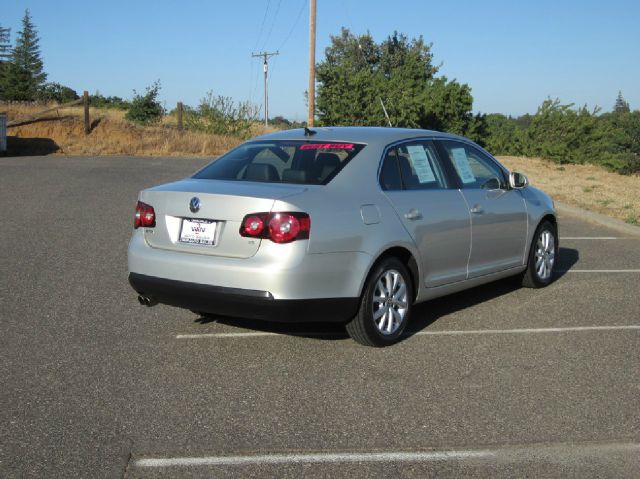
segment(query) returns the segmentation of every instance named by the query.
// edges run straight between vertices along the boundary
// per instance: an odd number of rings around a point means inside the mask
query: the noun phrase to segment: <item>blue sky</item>
[[[25,9],[29,8],[40,35],[42,54],[49,79],[77,89],[130,98],[134,89],[141,91],[159,78],[162,86],[161,98],[170,109],[178,100],[194,106],[207,91],[262,105],[262,64],[250,54],[259,50],[281,51],[270,63],[270,114],[301,120],[307,118],[303,94],[307,87],[308,51],[308,0],[113,0],[96,2],[83,0],[0,0],[0,25],[11,28],[13,41]],[[412,37],[422,35],[427,42],[432,42],[435,63],[442,63],[441,73],[471,86],[475,111],[513,114],[533,113],[546,97],[558,97],[564,102],[611,110],[619,89],[634,110],[640,108],[640,2],[636,0],[583,1],[569,0],[508,1],[504,0],[464,1],[399,0],[395,1],[318,0],[317,61],[321,60],[331,37],[344,25],[356,33],[370,32],[378,42],[396,30]]]

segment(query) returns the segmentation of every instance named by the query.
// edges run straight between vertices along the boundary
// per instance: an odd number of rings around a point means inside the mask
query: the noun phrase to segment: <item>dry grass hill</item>
[[[177,130],[174,117],[167,116],[159,126],[143,127],[132,124],[124,120],[124,111],[91,108],[92,129],[90,135],[85,135],[81,106],[54,111],[45,118],[8,129],[10,155],[43,154],[83,155],[186,156],[216,156],[241,143],[238,138]],[[640,224],[640,176],[622,176],[593,165],[560,165],[535,158],[513,157],[499,157],[509,169],[526,173],[531,183],[550,193],[556,200],[614,217],[632,224]],[[0,108],[8,113],[9,120],[27,117],[43,109],[43,106],[6,106]],[[256,124],[254,135],[265,133],[263,125]]]
[[[124,119],[124,112],[120,110],[90,108],[92,129],[89,135],[84,135],[83,107],[71,107],[52,112],[42,119],[8,128],[8,146],[10,155],[43,154],[86,155],[90,156],[105,155],[129,155],[142,156],[151,155],[174,156],[211,156],[218,155],[241,142],[237,138],[194,132],[178,131],[174,119],[168,115],[159,126],[145,127],[132,124]],[[8,120],[27,118],[46,108],[42,106],[9,105],[0,108],[8,113]]]

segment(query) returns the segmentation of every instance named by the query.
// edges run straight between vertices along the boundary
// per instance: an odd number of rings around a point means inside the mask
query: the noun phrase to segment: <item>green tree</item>
[[[422,38],[413,39],[409,41],[405,35],[395,32],[379,45],[379,70],[378,81],[374,88],[383,92],[383,98],[393,126],[417,128],[428,126],[426,115],[430,108],[429,86],[434,80],[438,67],[432,64],[433,57],[430,44],[425,44]],[[373,105],[382,115],[381,106],[378,101]]]
[[[5,28],[0,25],[0,64],[6,62],[10,57],[11,52],[10,35],[10,28]]]
[[[53,82],[51,83],[47,83],[43,86],[38,95],[38,98],[46,102],[53,101],[60,103],[66,103],[80,98],[77,92],[69,87]]]
[[[623,113],[615,113],[604,115],[601,121],[605,123],[613,144],[613,148],[607,157],[606,166],[616,170],[621,173],[626,174],[640,173],[640,111],[635,111]]]
[[[292,123],[291,121],[286,118],[282,116],[276,116],[276,117],[269,119],[269,125],[273,126],[274,128],[283,129],[289,129],[293,128]]]
[[[40,55],[39,38],[28,9],[26,9],[22,22],[22,30],[18,32],[15,46],[5,67],[3,86],[4,90],[4,98],[12,100],[25,100],[30,101],[36,99],[46,80],[46,74],[43,69],[43,62]]]
[[[615,102],[614,107],[613,109],[614,113],[628,113],[630,112],[630,108],[629,104],[623,97],[621,91],[619,91],[618,95]]]
[[[318,84],[316,105],[321,124],[380,125],[385,124],[384,114],[380,105],[380,99],[383,94],[377,87],[381,80],[377,75],[380,53],[379,48],[368,33],[356,38],[348,29],[343,28],[340,36],[332,36],[332,45],[325,50],[325,60],[317,65],[316,74]]]
[[[426,44],[421,37],[409,40],[405,35],[395,32],[380,44],[376,43],[369,33],[357,37],[344,27],[340,35],[331,37],[331,44],[325,51],[325,59],[318,64],[316,71],[318,82],[317,107],[319,119],[322,124],[378,126],[388,125],[382,105],[386,108],[392,125],[400,127],[436,128],[465,134],[474,125],[479,126],[471,114],[472,97],[469,87],[443,77],[435,78],[439,68],[434,64],[430,44]]]
[[[465,84],[460,84],[454,80],[449,82],[445,75],[429,82],[426,92],[426,98],[424,119],[421,125],[425,128],[449,132],[462,135],[467,133],[473,121],[473,116],[471,112],[473,101],[470,87]]]
[[[499,114],[491,114],[486,116],[485,140],[487,149],[495,154],[511,154],[540,157],[560,163],[587,163],[600,165],[623,174],[640,173],[640,111],[628,112],[624,111],[600,114],[598,108],[590,110],[585,106],[576,109],[572,104],[563,104],[558,100],[547,99],[542,103],[535,115],[525,115],[515,119]]]
[[[10,28],[5,28],[0,25],[0,99],[5,99],[5,86],[6,78],[5,74],[7,62],[10,57],[11,50],[10,37]]]
[[[101,108],[124,110],[128,110],[131,105],[129,101],[125,100],[120,97],[116,96],[109,96],[107,97],[103,95],[97,90],[94,94],[90,95],[90,105],[94,107]]]
[[[573,104],[561,104],[559,99],[547,99],[542,103],[528,128],[521,135],[522,154],[529,156],[536,156],[552,160],[561,163],[601,163],[612,152],[613,144],[610,130],[606,124],[602,122],[598,116],[599,108],[589,111],[586,106],[577,109],[573,109]]]
[[[518,126],[515,120],[502,114],[494,113],[485,116],[486,124],[486,128],[484,138],[486,149],[495,155],[508,154],[518,154],[519,143]]]
[[[134,96],[129,109],[125,115],[125,119],[142,125],[150,125],[158,123],[161,119],[165,112],[163,107],[158,100],[159,89],[161,88],[159,79],[147,88],[145,94],[138,94],[134,89]]]

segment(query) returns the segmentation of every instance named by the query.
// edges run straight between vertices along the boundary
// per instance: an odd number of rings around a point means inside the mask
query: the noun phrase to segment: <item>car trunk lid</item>
[[[253,182],[188,179],[145,190],[141,195],[140,200],[154,207],[156,218],[156,228],[144,228],[145,239],[151,247],[197,254],[238,258],[247,258],[252,256],[258,251],[261,239],[241,237],[239,231],[243,219],[247,214],[261,212],[270,212],[275,200],[298,194],[306,190],[304,186],[292,184],[267,184]],[[198,198],[198,208],[191,209],[190,204],[194,198]]]

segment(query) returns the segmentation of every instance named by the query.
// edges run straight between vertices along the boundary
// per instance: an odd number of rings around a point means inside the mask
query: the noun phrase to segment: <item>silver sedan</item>
[[[551,283],[558,250],[557,221],[553,202],[547,194],[531,186],[524,175],[507,171],[494,157],[466,138],[433,131],[389,128],[326,127],[285,131],[258,137],[235,148],[190,177],[140,192],[129,249],[129,280],[141,304],[149,306],[159,303],[185,308],[204,315],[222,315],[280,321],[343,321],[351,337],[364,345],[383,346],[396,342],[404,333],[414,304],[509,276],[519,276],[524,286],[538,288]]]

